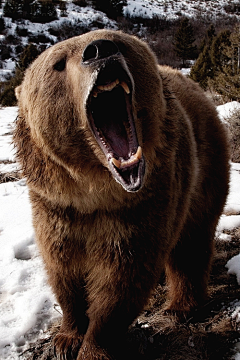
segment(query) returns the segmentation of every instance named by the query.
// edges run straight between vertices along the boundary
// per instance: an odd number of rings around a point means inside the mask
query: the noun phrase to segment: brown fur
[[[62,356],[79,360],[110,359],[111,354],[119,354],[117,343],[129,325],[143,309],[159,279],[161,273],[165,268],[169,287],[169,300],[167,309],[183,317],[205,300],[212,255],[215,228],[223,208],[228,190],[228,152],[225,131],[217,116],[215,109],[197,85],[169,67],[158,67],[154,56],[146,44],[134,37],[119,32],[100,30],[67,40],[48,49],[28,69],[21,87],[17,91],[19,103],[19,115],[14,137],[19,159],[29,186],[37,241],[45,263],[50,284],[63,310],[62,326],[55,340],[55,351]],[[133,111],[138,141],[142,148],[146,164],[144,183],[138,192],[128,192],[114,179],[105,156],[89,127],[86,110],[86,100],[93,74],[92,66],[83,66],[81,62],[83,52],[87,45],[98,39],[108,39],[114,41],[123,56],[134,83],[133,96]],[[53,70],[54,64],[66,58],[66,68],[60,72]]]

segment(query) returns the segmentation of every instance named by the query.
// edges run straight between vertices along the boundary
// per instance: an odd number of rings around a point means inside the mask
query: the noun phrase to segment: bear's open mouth
[[[132,110],[132,81],[126,73],[120,77],[104,76],[100,73],[87,101],[88,118],[90,126],[97,141],[104,153],[108,161],[109,167],[116,181],[120,183],[125,190],[132,192],[138,191],[142,186],[145,169],[145,163],[141,148],[138,143],[134,121]]]

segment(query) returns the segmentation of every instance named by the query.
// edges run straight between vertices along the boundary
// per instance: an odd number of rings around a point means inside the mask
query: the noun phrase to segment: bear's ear
[[[15,95],[17,99],[18,100],[19,100],[21,92],[21,84],[19,87],[18,85],[15,89]]]

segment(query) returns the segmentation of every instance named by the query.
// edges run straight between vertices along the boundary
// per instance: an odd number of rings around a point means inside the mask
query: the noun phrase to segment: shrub
[[[234,162],[240,162],[240,110],[235,110],[232,114],[230,118],[228,120],[228,127],[230,135],[230,142],[231,156],[231,160]]]
[[[167,41],[165,36],[164,38],[164,34],[160,36],[160,33],[159,35],[156,40],[157,41],[150,42],[150,45],[152,49],[156,55],[158,60],[159,65],[168,65],[176,68],[180,67],[181,63],[177,57],[172,43],[171,38]]]
[[[238,2],[234,2],[223,6],[224,10],[228,13],[235,14],[239,14],[240,12],[240,2],[236,3]]]
[[[0,95],[0,102],[2,106],[15,106],[17,102],[15,95],[15,88],[14,84],[10,81],[5,83],[2,83],[2,89],[3,89]]]
[[[63,17],[67,17],[67,8],[66,3],[65,1],[61,1],[59,4],[59,8],[61,12],[61,15],[59,16]]]
[[[0,17],[0,34],[2,34],[5,29],[5,22],[3,17]]]
[[[83,25],[82,24],[79,20],[74,21],[76,22],[71,22],[66,20],[61,25],[54,26],[50,28],[49,29],[49,33],[57,37],[58,41],[61,41],[69,38],[75,36],[83,34],[91,30],[91,28]]]
[[[53,44],[54,43],[53,40],[48,37],[44,34],[40,34],[36,35],[30,35],[29,38],[29,42],[38,44],[41,43],[49,43]]]
[[[11,57],[12,51],[10,46],[2,44],[1,47],[0,52],[0,56],[2,61],[7,59]]]
[[[18,45],[15,47],[15,50],[16,54],[19,54],[23,52],[24,48],[22,44]]]
[[[123,15],[123,7],[127,5],[127,1],[125,0],[94,0],[92,1],[93,7],[97,10],[99,10],[107,14],[107,16],[113,19],[118,19],[116,18]]]
[[[21,39],[17,36],[11,35],[12,34],[8,35],[5,39],[7,43],[13,45],[17,45],[21,43]]]
[[[40,50],[35,45],[31,44],[27,46],[26,46],[23,51],[19,58],[14,75],[7,81],[6,82],[1,84],[1,87],[0,102],[2,106],[12,106],[16,105],[15,88],[19,85],[20,85],[23,79],[24,73],[26,69],[35,58],[40,54]]]
[[[17,26],[16,31],[17,35],[21,37],[27,37],[29,33],[28,34],[28,29],[26,28],[21,27]]]
[[[76,0],[71,2],[74,2],[72,3],[81,7],[86,7],[88,5],[86,0]]]

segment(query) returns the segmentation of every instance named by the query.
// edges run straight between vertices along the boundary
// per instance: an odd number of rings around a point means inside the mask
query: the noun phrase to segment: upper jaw
[[[108,166],[114,178],[126,191],[133,192],[140,190],[143,184],[145,169],[145,162],[141,146],[139,144],[137,136],[133,111],[132,101],[134,89],[134,82],[123,59],[114,57],[101,62],[99,67],[92,87],[87,100],[87,111],[88,121],[92,132],[97,142],[105,155],[108,162]]]

